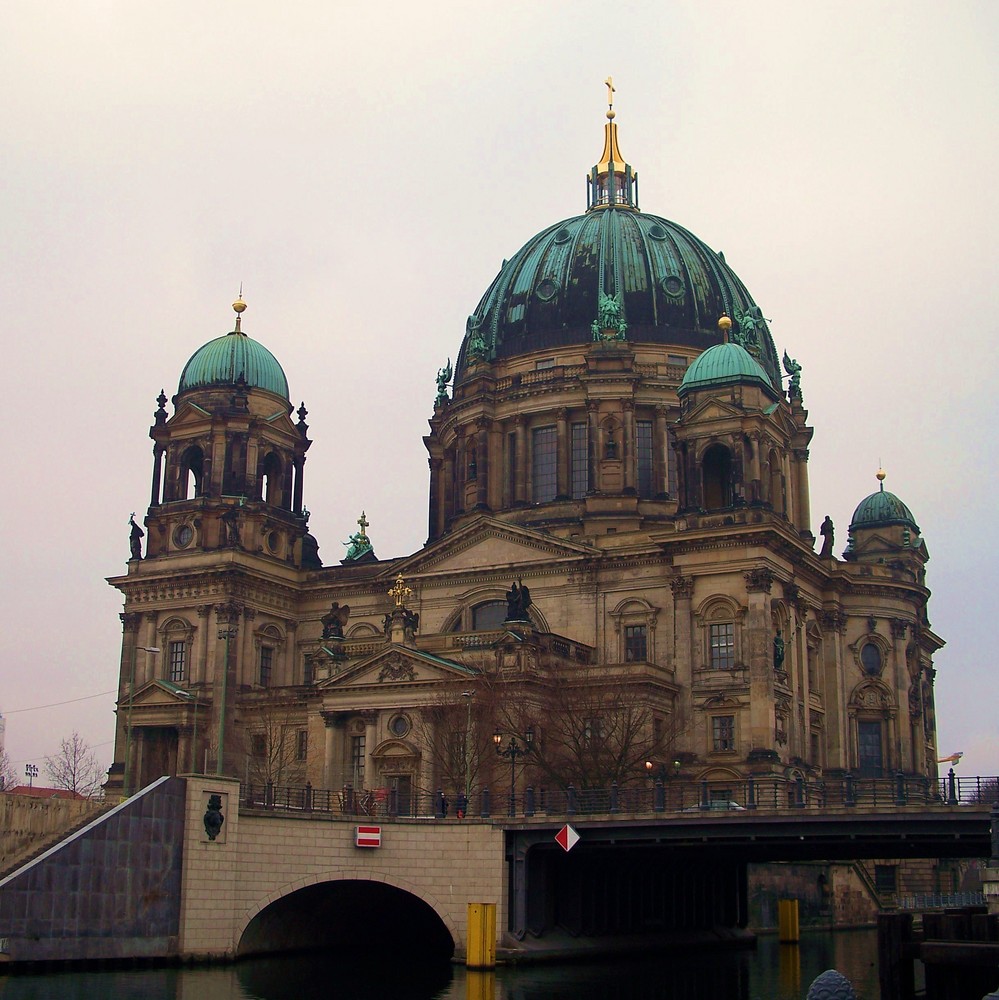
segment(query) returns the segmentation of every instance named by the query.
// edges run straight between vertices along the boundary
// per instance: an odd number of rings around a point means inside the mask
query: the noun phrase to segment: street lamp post
[[[645,760],[645,770],[653,782],[654,798],[654,810],[659,811],[665,808],[665,795],[663,790],[671,778],[679,777],[681,769],[681,761],[675,758],[669,766],[661,762],[657,768],[651,760]]]
[[[34,778],[38,776],[39,771],[37,765],[29,763],[25,767],[25,775],[27,776],[29,784],[29,788],[33,787],[32,783]]]
[[[471,722],[472,700],[474,696],[474,692],[470,690],[462,691],[462,697],[466,699],[467,711],[465,737],[465,776],[464,787],[465,807],[467,810],[470,794],[471,741]]]
[[[123,787],[124,798],[130,795],[130,773],[132,730],[132,709],[134,698],[135,674],[137,653],[140,649],[154,655],[161,652],[159,647],[150,647],[134,645],[131,654],[129,693],[129,698],[127,712],[126,729],[125,765]]]
[[[515,771],[517,758],[526,756],[532,751],[533,737],[533,729],[529,726],[525,733],[525,745],[521,746],[515,736],[511,736],[506,748],[501,747],[502,739],[502,733],[498,729],[494,732],[493,739],[496,749],[497,755],[504,758],[509,758],[511,763],[511,774],[509,808],[509,815],[513,817],[516,813],[515,782]]]

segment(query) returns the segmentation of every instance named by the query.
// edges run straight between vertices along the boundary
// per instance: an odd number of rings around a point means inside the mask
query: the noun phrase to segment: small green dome
[[[772,397],[776,398],[775,390],[768,374],[742,345],[729,342],[716,345],[701,353],[687,369],[678,391],[681,396],[690,391],[711,386],[720,386],[750,382],[765,388]]]
[[[919,534],[919,529],[910,510],[896,495],[884,490],[883,482],[879,490],[862,500],[853,514],[849,529],[851,533],[856,529],[897,525],[908,527]]]
[[[277,360],[264,346],[237,330],[209,342],[195,352],[185,366],[180,378],[178,394],[196,388],[224,385],[233,385],[241,375],[249,387],[262,389],[289,400],[289,391],[286,376]]]

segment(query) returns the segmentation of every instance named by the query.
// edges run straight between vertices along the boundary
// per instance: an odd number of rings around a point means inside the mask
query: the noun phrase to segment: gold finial
[[[612,121],[615,116],[613,109],[613,95],[615,91],[612,80],[612,77],[608,76],[605,81],[604,81],[608,91],[607,97],[608,101],[608,110],[605,117]]]
[[[879,467],[876,476],[880,484],[881,491],[885,490],[884,489],[884,481],[886,477],[886,472],[883,467]]]
[[[721,332],[723,338],[723,342],[728,343],[729,341],[729,335],[732,325],[732,320],[727,314],[723,314],[718,321],[718,327]]]
[[[240,284],[239,294],[236,301],[232,305],[233,310],[237,313],[235,332],[241,332],[241,314],[246,310],[247,306],[242,297],[242,284]]]

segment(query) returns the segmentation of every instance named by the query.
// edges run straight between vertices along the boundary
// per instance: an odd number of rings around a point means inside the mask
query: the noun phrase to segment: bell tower
[[[303,507],[303,475],[306,452],[310,446],[304,402],[298,409],[296,423],[284,373],[271,352],[242,332],[241,324],[246,305],[240,297],[232,306],[236,314],[234,330],[200,348],[185,365],[174,401],[174,415],[167,415],[167,396],[161,392],[150,433],[154,456],[150,504],[145,521],[148,534],[146,559],[219,549],[238,549],[301,566],[307,515]]]

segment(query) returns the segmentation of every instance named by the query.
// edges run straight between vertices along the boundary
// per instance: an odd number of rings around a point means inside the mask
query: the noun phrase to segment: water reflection
[[[811,981],[825,969],[836,968],[854,983],[859,1000],[878,1000],[875,931],[805,934],[799,946],[780,945],[774,938],[761,938],[756,951],[687,953],[570,965],[541,965],[499,968],[495,973],[468,973],[461,967],[427,966],[387,950],[378,956],[293,956],[254,960],[227,966],[0,976],[0,1000],[242,1000],[371,1000],[376,997],[397,1000],[719,1000],[803,1000]]]

